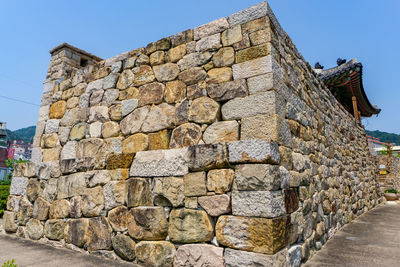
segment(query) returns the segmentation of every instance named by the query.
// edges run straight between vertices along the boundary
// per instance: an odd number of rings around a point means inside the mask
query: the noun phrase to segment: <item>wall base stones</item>
[[[4,230],[20,237],[47,242],[96,255],[133,262],[146,266],[300,266],[342,226],[379,203],[380,193],[364,130],[354,118],[340,105],[303,58],[279,24],[265,1],[257,5],[232,15],[157,41],[138,49],[104,60],[66,44],[53,49],[37,126],[31,163],[23,163],[16,166],[3,221]]]

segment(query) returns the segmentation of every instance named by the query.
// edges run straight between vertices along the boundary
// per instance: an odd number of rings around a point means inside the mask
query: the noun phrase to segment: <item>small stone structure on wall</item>
[[[65,43],[52,50],[37,126],[31,163],[19,164],[15,170],[4,219],[4,229],[21,237],[51,242],[117,259],[136,262],[145,266],[297,266],[304,262],[345,224],[378,204],[380,197],[372,158],[369,154],[365,132],[357,120],[341,106],[297,50],[276,19],[266,1],[232,15],[160,40],[138,49],[104,60]]]

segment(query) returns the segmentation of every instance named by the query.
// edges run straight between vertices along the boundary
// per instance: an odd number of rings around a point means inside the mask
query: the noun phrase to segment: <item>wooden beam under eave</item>
[[[353,108],[354,116],[360,123],[361,121],[360,112],[358,110],[357,104],[357,100],[356,96],[353,95],[352,98]]]

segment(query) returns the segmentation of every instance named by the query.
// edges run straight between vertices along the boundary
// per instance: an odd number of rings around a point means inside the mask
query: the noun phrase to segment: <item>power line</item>
[[[22,103],[36,106],[40,106],[40,105],[26,101],[13,98],[5,96],[0,95],[0,98],[4,98],[5,99],[14,101]]]

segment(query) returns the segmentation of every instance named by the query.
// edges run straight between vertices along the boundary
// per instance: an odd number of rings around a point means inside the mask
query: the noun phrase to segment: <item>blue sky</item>
[[[67,42],[103,58],[108,58],[123,52],[144,46],[148,43],[236,12],[259,2],[254,0],[213,0],[191,1],[186,0],[120,1],[93,0],[79,1],[43,1],[0,0],[0,49],[1,53],[0,76],[0,95],[40,104],[42,84],[46,74],[50,57],[48,51],[62,42]],[[338,0],[332,1],[310,0],[305,1],[293,0],[269,0],[270,5],[285,31],[289,34],[299,50],[312,66],[318,61],[327,68],[335,66],[337,57],[349,59],[355,57],[364,64],[364,87],[372,103],[377,105],[383,110],[379,116],[364,120],[367,129],[400,133],[399,103],[400,93],[397,89],[399,74],[400,19],[398,12],[400,8],[400,1],[396,0],[375,1],[369,0]],[[6,121],[9,129],[13,130],[33,125],[37,122],[38,106],[25,104],[0,98],[0,121]]]

